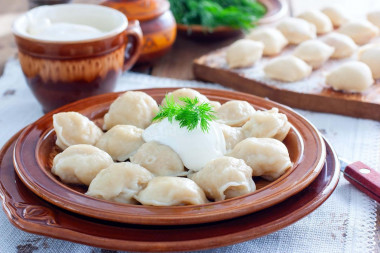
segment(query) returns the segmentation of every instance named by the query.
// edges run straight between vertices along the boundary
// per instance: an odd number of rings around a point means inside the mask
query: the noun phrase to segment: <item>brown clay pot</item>
[[[118,10],[125,14],[129,21],[134,20],[139,20],[141,28],[143,32],[143,49],[137,63],[151,63],[153,62],[162,56],[170,49],[176,38],[176,22],[170,10],[170,3],[166,0],[107,0],[101,4]]]

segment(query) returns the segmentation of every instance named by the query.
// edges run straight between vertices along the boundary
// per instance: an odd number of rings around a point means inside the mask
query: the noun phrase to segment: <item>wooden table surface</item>
[[[229,44],[236,39],[213,42],[197,42],[178,37],[171,51],[163,57],[150,68],[142,70],[141,68],[135,69],[137,71],[143,71],[152,75],[157,76],[168,77],[182,79],[193,79],[192,68],[192,60],[210,51]],[[9,58],[16,56],[17,49],[11,34],[11,25],[15,19],[17,17],[28,9],[28,0],[0,0],[0,76],[2,73],[4,65]],[[291,13],[297,14],[306,9],[316,8],[320,8],[332,2],[337,4],[342,3],[347,10],[353,14],[362,13],[366,13],[367,11],[375,8],[380,9],[380,1],[376,0],[337,0],[333,1],[329,0],[289,0]],[[377,205],[377,213],[376,238],[377,246],[375,252],[380,253],[380,205]],[[102,0],[73,0],[73,2],[90,3],[98,3]]]

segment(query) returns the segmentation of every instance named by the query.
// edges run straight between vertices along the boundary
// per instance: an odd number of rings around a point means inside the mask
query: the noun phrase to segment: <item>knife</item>
[[[339,158],[341,166],[341,170],[347,180],[361,191],[373,199],[380,203],[380,173],[363,163],[359,161],[351,163],[346,160],[342,158]]]

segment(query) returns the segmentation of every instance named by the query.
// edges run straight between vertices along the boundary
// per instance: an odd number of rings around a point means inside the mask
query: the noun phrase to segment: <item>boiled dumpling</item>
[[[373,45],[368,45],[362,48],[359,52],[358,56],[358,60],[366,64],[371,69],[372,75],[374,79],[379,79],[380,77],[380,44],[371,44]]]
[[[53,115],[53,125],[57,136],[56,145],[63,149],[63,150],[72,145],[79,144],[87,144],[94,145],[103,134],[102,130],[86,117],[76,112],[62,112]]]
[[[335,49],[332,55],[331,54],[331,58],[335,58],[337,59],[349,57],[356,51],[357,47],[355,43],[351,38],[346,35],[338,33],[331,33],[322,38],[322,41],[326,44],[334,48]]]
[[[226,151],[228,152],[234,148],[237,143],[238,143],[244,139],[244,135],[241,127],[233,127],[223,124],[219,124],[219,126],[223,133],[226,145]]]
[[[308,41],[302,42],[301,44],[297,46],[293,53],[293,55],[301,59],[311,66],[315,69],[320,67],[322,64],[326,62],[333,53],[334,52],[334,48],[320,41],[316,40],[310,40]]]
[[[372,78],[372,74],[370,68],[364,63],[356,61],[352,61],[343,64],[338,67],[334,70],[329,73],[326,77],[326,84],[337,90],[342,90],[352,92],[360,92],[365,90],[375,82]]]
[[[352,21],[341,26],[338,30],[338,32],[346,35],[352,38],[355,43],[359,45],[362,45],[367,43],[372,39],[378,35],[378,28],[368,21],[362,20],[359,21]]]
[[[143,144],[131,158],[131,162],[134,163],[139,164],[157,176],[183,176],[189,173],[185,169],[181,159],[169,146],[163,145],[156,142],[150,142]]]
[[[58,154],[54,157],[53,162],[52,173],[58,176],[64,183],[68,183],[89,185],[93,179],[100,171],[113,164],[112,158],[105,152],[93,146],[86,144],[79,144],[77,145],[73,145],[64,150],[63,152]]]
[[[316,29],[315,25],[308,22],[302,19],[298,18],[286,18],[286,19],[282,21],[277,25],[277,29],[285,36],[289,43],[294,44],[298,44],[304,41],[316,38]]]
[[[147,170],[139,165],[126,162],[120,163],[115,163],[103,170],[94,178],[89,187],[86,195],[101,199],[115,201],[115,202],[136,204],[136,202],[133,198],[138,192],[146,186],[148,182],[154,178],[153,174],[152,174]]]
[[[225,124],[231,126],[241,126],[246,122],[248,121],[251,114],[255,112],[255,110],[252,105],[245,101],[236,100],[232,100],[225,103],[216,111],[216,115],[218,119],[217,121],[220,123]]]
[[[134,198],[144,205],[161,206],[195,205],[208,203],[208,201],[202,189],[193,181],[187,178],[175,177],[162,176],[160,177],[156,177],[149,182],[145,189],[139,192],[139,194]]]
[[[252,168],[252,176],[260,176],[268,180],[272,181],[278,178],[286,172],[292,165],[287,148],[283,143],[278,140],[270,138],[248,138],[237,144],[233,150],[229,154],[229,156],[244,160],[246,164]]]
[[[265,75],[269,78],[286,82],[293,82],[298,81],[305,78],[311,74],[312,68],[308,65],[302,60],[294,56],[290,55],[288,56],[284,56],[278,57],[270,61],[264,68]]]
[[[330,7],[326,7],[321,11],[328,17],[332,23],[334,27],[339,27],[343,24],[348,22],[348,17],[347,19],[346,14],[341,10],[343,9],[338,7],[332,6],[328,6]]]
[[[264,46],[262,42],[245,39],[240,39],[229,46],[226,51],[226,59],[227,63],[230,68],[239,68],[250,67],[262,57]]]
[[[177,104],[183,105],[185,103],[184,102],[179,100],[179,98],[186,97],[193,99],[196,97],[197,97],[199,101],[199,103],[208,102],[209,102],[208,98],[199,92],[193,89],[189,88],[182,88],[180,89],[174,90],[173,92],[169,92],[168,95],[169,99],[173,99]],[[161,103],[161,105],[166,105],[166,102],[164,98]]]
[[[298,17],[299,18],[303,19],[315,25],[316,26],[316,30],[318,34],[324,34],[329,32],[332,31],[333,27],[332,23],[328,16],[318,10],[309,10],[300,14]]]
[[[249,39],[262,42],[264,46],[263,55],[267,56],[271,56],[279,54],[282,50],[288,43],[287,39],[284,36],[280,31],[274,28],[268,27],[264,27],[266,28],[257,28],[253,30],[247,35],[247,39]]]
[[[153,118],[158,111],[158,106],[155,100],[147,94],[143,92],[135,91],[128,91],[116,99],[111,105],[109,111],[105,114],[104,119],[104,125],[103,127],[106,131],[116,125],[133,125],[140,128],[145,128],[150,125]]]
[[[209,101],[208,103],[210,104],[214,111],[218,110],[221,106],[221,103],[217,101]]]
[[[247,194],[255,191],[256,187],[254,182],[252,179],[252,168],[245,164],[243,160],[230,157],[221,157],[210,161],[201,171],[188,176],[203,189],[207,197],[215,201],[219,201]]]
[[[379,28],[380,28],[380,10],[376,10],[378,11],[373,11],[368,13],[367,15],[367,19],[373,24]]]
[[[134,154],[137,150],[144,142],[142,138],[143,129],[141,129],[131,125],[117,125],[113,127],[102,136],[96,144],[97,147],[107,152],[116,161],[124,161]]]
[[[261,111],[257,111],[252,115],[250,119],[242,128],[243,133],[246,138],[250,137],[265,138],[273,138],[278,140],[283,141],[287,135],[290,129],[290,123],[289,123],[286,115],[279,112],[278,108],[272,108],[271,110]]]

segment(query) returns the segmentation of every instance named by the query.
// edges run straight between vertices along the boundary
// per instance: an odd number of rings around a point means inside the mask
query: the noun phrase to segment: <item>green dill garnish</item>
[[[242,29],[247,30],[253,27],[260,17],[261,18],[266,12],[266,8],[260,2],[253,0],[169,0],[171,5],[171,9],[178,24],[191,25],[200,25],[211,29],[220,26],[225,26],[237,29]]]
[[[195,129],[199,124],[202,132],[208,132],[209,126],[209,122],[216,119],[212,106],[208,103],[204,102],[199,104],[199,99],[196,97],[193,99],[186,97],[182,97],[178,99],[183,102],[183,106],[175,102],[173,97],[166,95],[165,98],[165,105],[161,106],[159,111],[153,119],[153,121],[163,120],[161,119],[168,118],[169,123],[172,123],[173,118],[178,121],[181,128],[186,127],[190,131]]]

